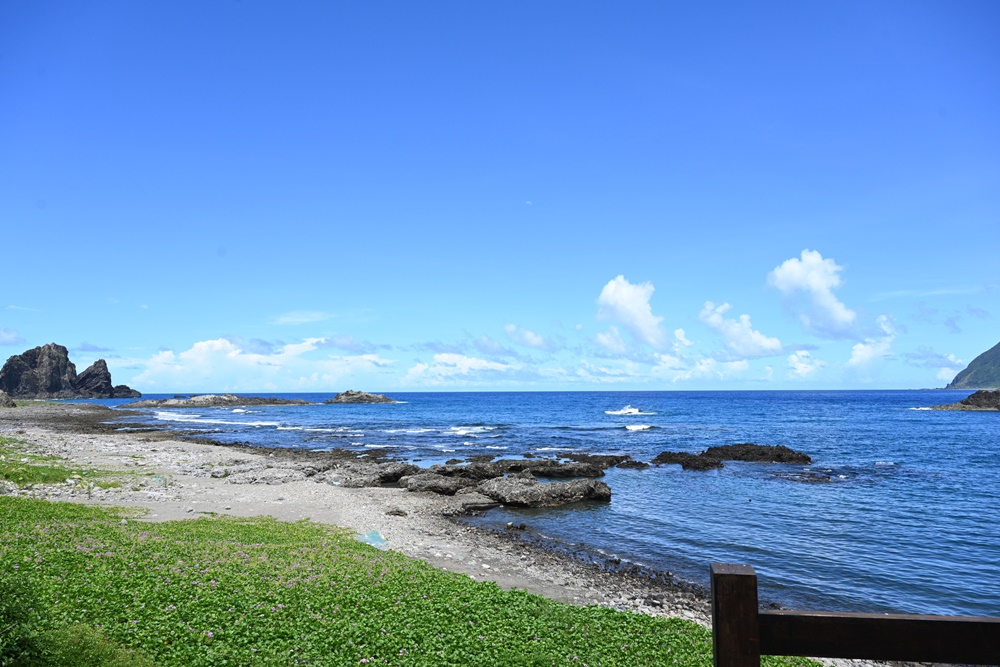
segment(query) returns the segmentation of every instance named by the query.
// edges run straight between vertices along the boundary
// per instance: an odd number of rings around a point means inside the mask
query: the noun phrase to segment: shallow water
[[[197,433],[222,441],[278,447],[354,449],[361,455],[373,448],[390,448],[397,457],[427,465],[478,454],[519,457],[525,453],[557,456],[560,452],[625,453],[646,461],[664,450],[698,452],[710,446],[746,442],[787,445],[814,458],[810,466],[727,462],[723,469],[697,473],[666,465],[641,471],[610,469],[604,479],[614,491],[613,502],[540,510],[493,510],[483,519],[490,524],[527,523],[534,533],[636,562],[705,584],[709,561],[752,563],[758,572],[762,596],[787,606],[839,610],[1000,616],[1000,413],[932,411],[919,408],[959,400],[967,393],[946,391],[760,392],[394,393],[404,403],[388,405],[273,406],[243,409],[145,410],[138,422]],[[613,415],[627,404],[640,409],[643,414]],[[283,394],[287,397],[321,400],[329,395]],[[828,483],[803,481],[829,477]]]

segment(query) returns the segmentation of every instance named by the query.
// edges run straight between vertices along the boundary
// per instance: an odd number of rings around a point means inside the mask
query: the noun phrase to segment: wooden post
[[[711,599],[714,667],[760,667],[760,649],[758,623],[757,577],[753,568],[747,565],[711,563]]]

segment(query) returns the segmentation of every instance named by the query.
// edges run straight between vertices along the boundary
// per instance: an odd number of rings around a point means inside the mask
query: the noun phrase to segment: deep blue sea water
[[[757,570],[763,598],[791,607],[835,610],[1000,616],[1000,413],[929,411],[928,406],[957,401],[969,393],[950,391],[392,393],[402,404],[279,406],[247,409],[146,410],[138,421],[199,433],[220,441],[293,448],[349,448],[361,454],[373,447],[391,448],[397,457],[427,465],[477,454],[519,457],[526,452],[556,456],[562,452],[625,453],[645,462],[664,450],[698,452],[710,446],[747,442],[786,445],[813,457],[811,466],[727,462],[722,470],[695,472],[668,465],[640,471],[609,469],[604,479],[615,493],[612,502],[539,510],[493,510],[483,520],[500,526],[510,520],[527,523],[535,535],[593,549],[704,584],[710,561],[749,563]],[[793,481],[803,471],[830,476],[828,484]],[[630,404],[646,414],[630,416],[605,414]],[[319,401],[329,395],[279,394]]]

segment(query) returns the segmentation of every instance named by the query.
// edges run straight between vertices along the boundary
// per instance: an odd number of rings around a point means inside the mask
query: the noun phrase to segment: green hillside
[[[1000,342],[998,344],[974,359],[965,369],[960,372],[946,388],[977,389],[989,389],[1000,388]]]

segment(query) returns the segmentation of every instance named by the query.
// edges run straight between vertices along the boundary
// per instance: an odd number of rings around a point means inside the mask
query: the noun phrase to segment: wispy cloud
[[[800,350],[790,355],[787,359],[788,371],[788,377],[795,379],[803,379],[813,374],[826,365],[823,361],[813,358],[808,350]]]
[[[16,305],[9,305],[5,307],[8,310],[26,312],[39,312],[39,310],[35,308],[25,307],[20,306]]]
[[[483,383],[496,379],[497,375],[501,375],[517,369],[518,365],[498,362],[452,353],[434,354],[432,363],[418,363],[411,367],[403,379],[403,384],[421,386],[460,385],[471,385]]]
[[[730,304],[724,303],[718,306],[709,301],[705,303],[703,310],[699,313],[699,320],[722,335],[726,346],[733,354],[744,359],[774,356],[782,353],[783,349],[782,344],[779,339],[767,336],[752,327],[750,316],[746,314],[740,315],[738,319],[723,317],[731,308]]]
[[[78,346],[72,349],[75,351],[86,352],[96,352],[100,353],[112,351],[112,348],[103,347],[84,341]]]
[[[838,300],[833,291],[842,284],[840,274],[843,269],[833,259],[825,258],[817,251],[804,249],[799,258],[790,258],[774,269],[768,276],[768,282],[792,301],[792,305],[799,311],[799,318],[804,328],[819,335],[834,338],[855,337],[854,327],[857,317],[856,313]]]
[[[857,368],[867,368],[889,356],[891,345],[896,336],[896,331],[892,320],[887,316],[881,315],[877,319],[882,332],[882,336],[868,337],[862,343],[858,343],[853,346],[851,356],[847,363],[851,366]]]
[[[4,328],[0,328],[0,345],[17,345],[22,344],[26,341],[16,330]]]
[[[316,354],[326,339],[312,338],[278,347],[272,345],[270,353],[264,352],[267,346],[247,346],[231,339],[221,338],[198,342],[182,352],[167,350],[159,352],[142,362],[143,370],[128,383],[144,391],[163,390],[266,391],[331,391],[343,388],[343,384],[360,374],[370,373],[389,366],[395,362],[375,354],[344,356],[325,356]]]
[[[277,325],[297,325],[321,322],[329,320],[335,317],[331,313],[320,311],[293,311],[274,318],[273,323]]]
[[[554,343],[541,335],[532,331],[508,322],[504,327],[505,333],[511,341],[524,346],[551,351],[555,348]]]

